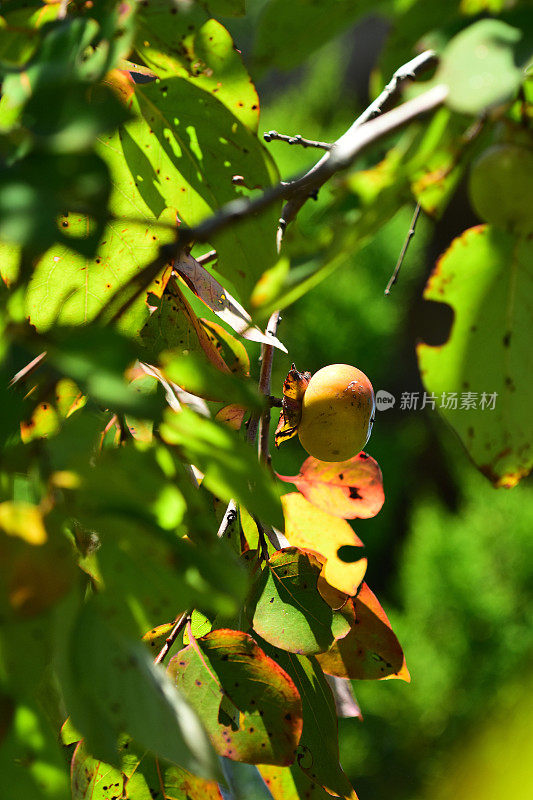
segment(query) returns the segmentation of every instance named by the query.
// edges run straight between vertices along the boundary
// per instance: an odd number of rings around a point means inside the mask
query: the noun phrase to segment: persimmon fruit
[[[344,364],[332,364],[321,369],[312,376],[303,397],[301,420],[298,427],[298,434],[301,444],[308,453],[319,460],[328,462],[345,461],[361,452],[367,442],[371,432],[375,409],[374,391],[371,382],[363,372],[355,367]]]
[[[519,234],[527,234],[533,232],[533,148],[511,143],[500,143],[485,150],[472,166],[469,182],[469,193],[473,208],[481,219],[491,224]]]

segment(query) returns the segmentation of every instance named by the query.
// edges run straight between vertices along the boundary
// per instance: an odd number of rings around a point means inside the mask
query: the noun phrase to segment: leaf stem
[[[161,664],[168,653],[171,647],[181,632],[185,627],[189,620],[193,610],[187,610],[179,616],[172,630],[166,640],[162,648],[154,660],[154,664]]]
[[[392,287],[396,282],[408,248],[409,244],[415,233],[416,225],[421,209],[420,203],[417,203],[411,222],[409,230],[405,240],[397,262],[394,270],[385,289],[384,294],[389,295]]]

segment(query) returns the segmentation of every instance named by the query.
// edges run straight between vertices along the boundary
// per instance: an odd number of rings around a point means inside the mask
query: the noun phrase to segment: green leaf
[[[68,641],[58,665],[67,707],[73,723],[84,736],[90,752],[115,766],[119,765],[117,736],[122,732],[128,732],[139,745],[206,778],[219,778],[220,770],[216,757],[201,723],[189,704],[172,686],[160,668],[155,666],[142,644],[124,638],[113,630],[100,612],[96,601],[92,600],[80,609],[73,618]]]
[[[172,237],[171,230],[149,224],[156,219],[146,204],[126,163],[118,133],[102,135],[97,148],[110,169],[112,188],[108,211],[118,218],[127,217],[129,222],[112,221],[106,225],[98,243],[96,256],[84,258],[70,248],[71,236],[81,241],[90,227],[90,221],[83,214],[71,213],[60,220],[60,227],[66,238],[63,243],[49,249],[35,265],[26,297],[26,312],[37,329],[45,329],[55,322],[77,325],[91,321],[112,296],[155,258],[161,244],[168,243]],[[147,294],[160,296],[165,286],[163,267],[140,296],[120,319],[121,328],[131,334],[137,334],[150,316],[146,300]],[[168,221],[174,224],[175,215],[168,214]]]
[[[271,0],[265,7],[260,18],[254,52],[254,59],[258,66],[288,70],[298,65],[314,51],[370,10],[375,11],[380,2],[369,3],[365,0],[355,3],[351,0],[322,0],[318,3],[313,0],[293,0],[289,3],[284,0]]]
[[[0,795],[11,800],[70,800],[69,781],[66,765],[55,735],[44,716],[37,708],[26,704],[18,706],[14,711],[9,731],[0,748]],[[6,711],[2,705],[2,714]]]
[[[250,600],[248,612],[253,619],[252,624],[255,631],[270,644],[287,651],[306,655],[319,653],[329,649],[335,640],[346,635],[350,629],[350,617],[354,619],[352,606],[346,607],[341,611],[333,611],[318,592],[317,585],[322,565],[296,548],[287,548],[274,554],[264,568]]]
[[[246,0],[209,0],[208,5],[211,11],[213,12],[215,16],[229,16],[234,17],[244,16],[246,12]]]
[[[0,19],[0,29],[2,33],[0,43],[0,70],[5,66],[22,66],[32,55],[39,45],[39,37],[34,34],[44,25],[56,19],[60,11],[58,4],[54,3],[43,5],[36,0],[26,8],[26,4],[10,9],[2,8],[2,15]]]
[[[74,754],[71,767],[72,800],[107,800],[111,797],[119,797],[123,800],[152,800],[160,795],[170,800],[222,800],[222,796],[216,782],[203,780],[180,768],[154,758],[148,752],[138,756],[132,748],[132,743],[127,737],[123,737],[120,752],[121,757],[120,770],[100,761],[96,760],[88,753],[85,743],[81,741]]]
[[[265,645],[264,649],[292,679],[302,699],[303,729],[296,756],[297,763],[306,776],[324,788],[330,793],[355,800],[356,796],[339,763],[338,732],[337,715],[333,695],[316,658],[288,653]]]
[[[199,416],[184,407],[179,413],[168,411],[161,429],[161,435],[166,442],[178,446],[181,454],[204,473],[204,483],[210,491],[227,502],[233,498],[240,502],[251,512],[256,514],[264,521],[281,529],[283,521],[279,496],[274,483],[267,471],[259,464],[252,448],[237,438],[235,433],[223,424]]]
[[[178,76],[189,80],[201,88],[212,93],[243,123],[256,133],[259,120],[259,102],[256,90],[228,31],[216,19],[211,19],[200,3],[178,4],[173,0],[152,0],[139,8],[138,25],[136,37],[136,48],[145,62],[159,78]]]
[[[204,722],[217,752],[233,760],[255,763],[289,764],[293,762],[301,731],[301,701],[291,679],[272,659],[268,657],[247,633],[226,629],[213,631],[185,648],[170,661],[168,672],[176,686],[185,693]]]
[[[195,355],[177,355],[173,350],[161,354],[161,370],[167,379],[195,395],[221,402],[235,404],[258,411],[262,410],[264,403],[263,399],[259,394],[255,385],[249,380],[232,375],[227,367],[224,372]]]
[[[76,329],[55,328],[48,339],[48,349],[47,358],[60,372],[76,381],[83,393],[88,395],[96,402],[115,411],[123,411],[140,417],[156,419],[161,415],[163,400],[155,395],[143,394],[135,390],[126,379],[124,374],[127,367],[135,361],[136,349],[131,341],[116,331],[107,327],[93,325]]]
[[[312,780],[296,765],[288,767],[280,767],[273,765],[260,765],[258,769],[274,800],[330,800],[331,796],[328,792]]]
[[[110,192],[110,179],[107,167],[100,157],[92,153],[63,155],[33,153],[11,166],[0,169],[0,237],[5,241],[43,251],[55,242],[68,246],[87,256],[93,256],[104,227],[103,217]],[[71,230],[68,237],[59,222],[59,216],[74,211],[88,214],[92,220],[83,229]]]
[[[243,176],[247,186],[267,188],[279,178],[269,155],[256,136],[210,93],[182,78],[172,77],[134,87],[122,87],[122,91],[137,119],[125,125],[121,133],[121,144],[128,166],[145,203],[157,217],[166,206],[175,209],[182,223],[192,227],[225,203],[243,196],[243,190],[231,182],[234,175]],[[245,306],[253,287],[263,272],[277,261],[275,235],[280,206],[275,204],[259,216],[245,220],[213,238],[211,243],[218,251],[217,270],[235,285]]]
[[[533,435],[533,424],[530,411],[533,398],[531,378],[533,362],[529,339],[533,245],[530,239],[521,239],[491,226],[479,226],[468,230],[455,240],[439,261],[424,293],[425,299],[448,304],[454,309],[454,320],[450,337],[444,345],[434,347],[423,344],[418,345],[418,361],[424,385],[433,394],[442,414],[459,436],[475,464],[496,486],[513,486],[532,469],[533,459],[530,445]]]
[[[514,56],[516,47],[522,36],[521,31],[499,20],[485,19],[475,23],[455,36],[445,49],[440,66],[435,77],[436,82],[448,85],[449,93],[447,100],[449,107],[458,112],[476,115],[492,105],[512,99],[523,77],[522,70],[516,65]]]

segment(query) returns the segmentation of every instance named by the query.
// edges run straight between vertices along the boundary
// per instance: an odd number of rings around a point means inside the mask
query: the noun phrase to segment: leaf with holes
[[[354,679],[379,680],[387,678],[398,678],[409,682],[410,678],[402,649],[392,629],[389,621],[377,598],[364,582],[355,601],[355,621],[348,635],[341,640],[334,643],[328,652],[316,657],[325,673],[342,678]]]
[[[314,558],[294,548],[287,548],[274,553],[263,569],[247,605],[253,628],[261,637],[278,648],[300,654],[314,654],[328,650],[333,641],[347,634],[355,619],[351,600],[339,611],[334,611],[318,593],[317,584],[322,565]]]
[[[219,754],[237,761],[286,765],[293,762],[302,730],[302,711],[301,700],[293,682],[281,667],[268,657],[249,635],[239,631],[225,629],[214,631],[189,645],[170,661],[168,672],[177,688],[186,695],[202,719]]]
[[[363,544],[346,521],[323,511],[311,503],[299,492],[286,494],[281,498],[285,520],[285,535],[291,544],[303,550],[316,554],[324,563],[322,576],[329,585],[348,595],[355,595],[363,579],[366,569],[367,560],[359,556]]]
[[[133,183],[141,195],[143,206],[150,208],[152,215],[159,216],[165,208],[175,208],[181,222],[189,226],[198,224],[225,203],[243,197],[243,189],[232,182],[233,175],[244,175],[247,186],[267,188],[279,179],[269,155],[253,133],[210,93],[182,78],[172,77],[163,80],[134,86],[121,80],[116,84],[136,118],[120,128],[120,146],[130,171],[128,184]],[[277,260],[275,234],[280,208],[277,203],[267,210],[216,235],[211,242],[218,252],[217,268],[236,288],[245,306],[257,279]]]
[[[257,131],[259,119],[259,102],[256,90],[244,66],[240,53],[235,47],[228,31],[216,19],[211,19],[200,3],[179,3],[174,0],[149,0],[140,6],[137,17],[136,47],[143,59],[159,78],[178,76],[189,80],[205,90],[210,92],[234,114],[237,118],[251,129]]]
[[[189,254],[182,253],[176,262],[174,268],[179,274],[190,289],[218,316],[234,330],[246,339],[273,345],[284,352],[288,352],[285,347],[275,336],[265,334],[257,327],[253,325],[250,315],[212,275],[195,259]]]
[[[426,389],[433,394],[442,414],[456,432],[479,470],[497,487],[511,487],[531,471],[533,464],[533,420],[531,413],[533,394],[531,379],[533,363],[529,332],[531,323],[533,242],[526,238],[519,238],[491,226],[478,226],[468,230],[455,240],[439,261],[425,289],[424,299],[447,304],[453,308],[455,316],[449,340],[440,346],[419,345],[417,349],[420,372]]]
[[[282,651],[265,643],[265,650],[291,677],[302,699],[303,723],[302,733],[296,756],[296,763],[307,777],[330,793],[352,800],[357,800],[355,793],[339,763],[338,728],[336,708],[332,692],[316,658],[297,655]]]
[[[379,466],[373,458],[362,452],[347,461],[335,463],[320,461],[311,456],[303,463],[298,476],[276,476],[285,482],[293,483],[311,504],[331,514],[345,519],[366,518],[374,517],[382,507],[384,500],[382,476]]]

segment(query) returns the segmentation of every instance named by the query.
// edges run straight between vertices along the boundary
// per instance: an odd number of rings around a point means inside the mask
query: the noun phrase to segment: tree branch
[[[165,643],[159,653],[154,660],[154,664],[160,664],[164,659],[175,641],[187,623],[192,612],[190,609],[181,614],[178,618],[172,630],[166,640]]]
[[[264,141],[268,143],[272,141],[281,141],[291,145],[299,145],[305,148],[309,147],[327,150],[331,149],[332,145],[331,143],[317,141],[304,138],[299,134],[292,136],[281,134],[273,130],[263,134]]]

